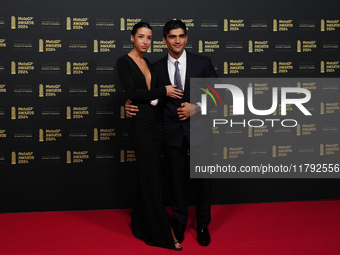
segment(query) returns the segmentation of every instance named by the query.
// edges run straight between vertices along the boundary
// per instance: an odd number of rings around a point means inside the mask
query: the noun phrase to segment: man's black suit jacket
[[[190,90],[194,89],[199,90],[194,86],[190,86],[190,78],[197,78],[218,77],[211,62],[210,58],[188,52],[187,52],[187,64],[186,71],[184,95],[182,99],[175,99],[168,97],[164,97],[162,101],[163,108],[164,128],[164,139],[163,141],[165,145],[173,147],[180,147],[184,134],[190,143],[190,124],[193,130],[197,131],[198,136],[195,135],[195,139],[192,139],[191,146],[197,145],[201,143],[205,143],[211,137],[206,135],[200,136],[199,133],[204,134],[211,133],[211,123],[199,113],[197,113],[184,121],[180,121],[176,110],[181,107],[181,102],[191,102],[190,97]],[[168,55],[167,55],[152,65],[157,74],[157,87],[171,85],[167,65]],[[201,137],[200,139],[196,139],[196,137]]]

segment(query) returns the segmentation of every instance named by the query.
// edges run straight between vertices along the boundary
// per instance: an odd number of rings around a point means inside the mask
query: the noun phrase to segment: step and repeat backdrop
[[[127,98],[120,85],[116,69],[116,58],[131,51],[130,32],[133,25],[140,21],[147,21],[153,28],[153,41],[145,57],[154,62],[167,54],[167,49],[162,40],[162,28],[167,20],[180,19],[187,24],[189,38],[186,47],[187,51],[210,57],[219,76],[225,78],[261,77],[266,78],[311,78],[307,81],[296,86],[310,90],[313,99],[320,99],[308,108],[313,114],[312,121],[300,123],[298,129],[284,134],[301,140],[307,163],[316,156],[322,156],[327,163],[327,156],[332,162],[339,157],[339,84],[335,83],[318,86],[316,78],[335,78],[340,76],[340,14],[336,11],[337,1],[311,1],[304,3],[296,3],[292,1],[273,1],[269,4],[264,1],[165,2],[149,1],[140,2],[126,1],[121,2],[109,1],[22,1],[18,0],[0,4],[0,212],[129,208],[134,198],[135,168],[135,154],[127,133],[123,105]],[[224,179],[214,180],[213,200],[214,204],[339,198],[339,179],[293,179],[285,180],[277,179]],[[278,134],[270,134],[267,127],[246,131],[252,144],[263,144]],[[269,157],[285,157],[288,165],[290,156],[298,153],[284,143],[267,152]],[[246,162],[246,144],[226,146],[226,159],[232,161],[238,155]],[[255,94],[269,93],[272,89],[268,85],[260,83],[254,85]],[[224,107],[230,110],[231,104]]]

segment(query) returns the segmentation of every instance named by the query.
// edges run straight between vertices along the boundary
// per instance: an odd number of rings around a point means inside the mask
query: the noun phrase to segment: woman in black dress
[[[125,91],[134,104],[138,106],[139,110],[138,114],[132,118],[128,118],[128,132],[135,150],[138,174],[137,193],[136,200],[131,212],[131,224],[133,235],[150,245],[177,250],[181,250],[182,248],[175,238],[172,231],[167,213],[163,196],[160,163],[160,156],[162,137],[162,109],[158,103],[158,99],[165,95],[175,98],[181,98],[182,92],[176,89],[174,84],[160,88],[156,88],[156,74],[148,60],[143,57],[143,53],[147,51],[152,42],[152,29],[148,23],[142,22],[136,24],[131,32],[131,40],[134,46],[130,53],[121,57],[117,61],[117,69],[121,83]]]

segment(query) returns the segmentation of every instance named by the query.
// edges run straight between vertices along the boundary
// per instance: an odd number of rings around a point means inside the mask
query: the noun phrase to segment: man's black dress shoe
[[[178,221],[174,229],[174,234],[179,243],[183,242],[184,238],[184,234],[186,229],[186,224],[182,224],[179,222]]]
[[[197,229],[197,239],[200,245],[205,246],[210,245],[208,244],[212,241],[211,240],[209,232],[208,227],[202,227],[198,226]]]

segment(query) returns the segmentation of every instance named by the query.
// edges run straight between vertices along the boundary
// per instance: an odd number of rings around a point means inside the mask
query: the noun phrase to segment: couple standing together
[[[201,110],[199,103],[190,102],[190,78],[199,77],[218,77],[209,58],[184,51],[187,42],[186,25],[180,20],[171,20],[163,26],[163,42],[168,46],[168,55],[151,65],[147,59],[143,58],[143,54],[150,47],[152,40],[152,29],[148,23],[142,22],[136,24],[131,32],[131,40],[133,44],[133,48],[130,53],[121,57],[117,60],[117,69],[121,83],[128,97],[133,102],[125,105],[128,122],[128,132],[135,150],[138,172],[137,196],[131,215],[131,226],[133,234],[150,245],[177,250],[183,249],[180,244],[184,239],[184,235],[188,218],[188,209],[185,191],[185,183],[187,154],[190,144],[190,117]],[[197,240],[204,247],[211,242],[208,226],[211,220],[211,181],[207,179],[195,179],[196,210],[197,228]],[[160,153],[162,149],[162,144],[167,167],[169,172],[171,188],[171,207],[177,222],[172,231],[166,209],[162,184],[162,175],[160,165]]]

